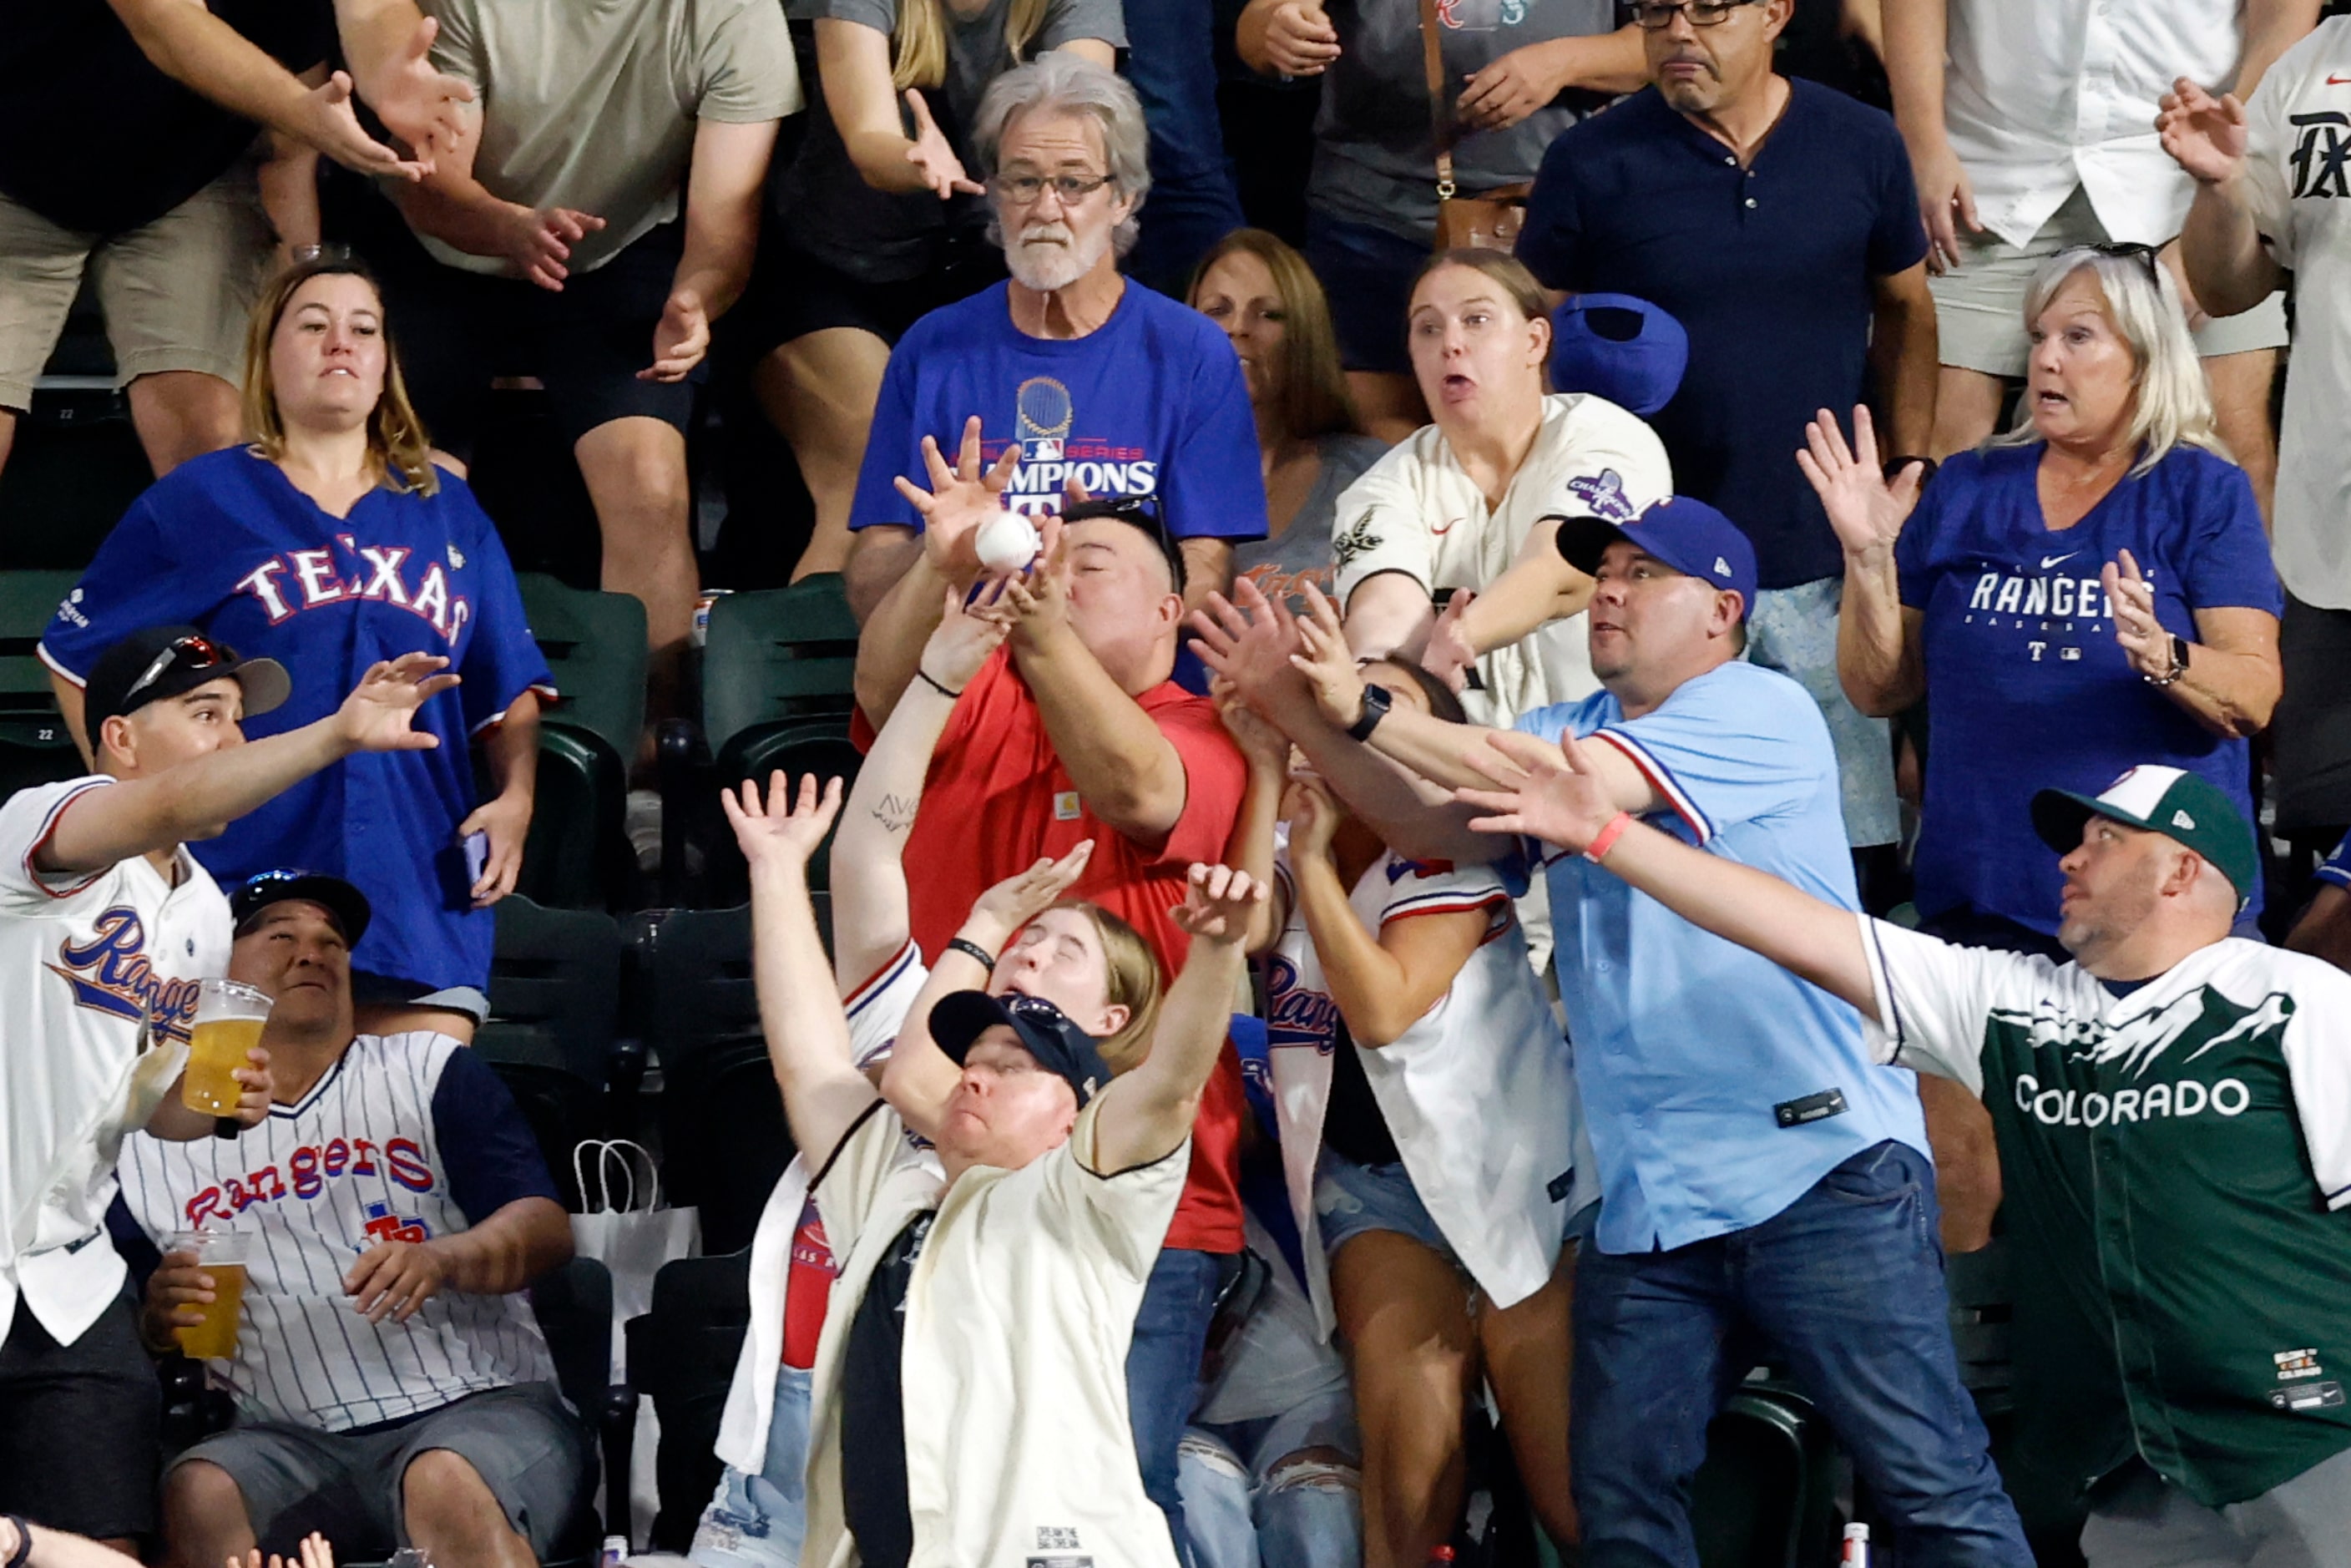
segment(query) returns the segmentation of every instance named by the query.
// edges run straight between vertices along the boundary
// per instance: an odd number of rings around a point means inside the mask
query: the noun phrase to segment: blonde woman
[[[968,131],[984,90],[998,75],[1048,50],[1065,49],[1108,68],[1124,40],[1119,0],[789,0],[789,16],[813,23],[825,113],[812,116],[797,157],[777,185],[774,215],[743,323],[759,357],[752,383],[763,412],[791,444],[816,506],[816,530],[795,575],[841,570],[848,552],[850,515],[861,457],[891,347],[921,315],[965,298],[1005,277],[1001,249],[986,237],[990,208],[976,178]]]
[[[262,293],[249,334],[243,396],[249,443],[183,463],[134,503],[49,627],[39,648],[73,733],[81,734],[82,685],[99,652],[129,628],[175,622],[287,666],[295,684],[285,704],[246,728],[250,738],[286,731],[332,712],[366,667],[412,653],[448,657],[463,685],[421,709],[415,724],[437,736],[434,748],[355,757],[303,782],[194,850],[223,883],[287,866],[340,876],[359,887],[380,915],[350,956],[360,1030],[373,1034],[427,1028],[466,1040],[484,1014],[495,924],[489,907],[514,888],[532,810],[540,697],[555,695],[496,529],[462,480],[434,466],[425,434],[408,402],[374,279],[349,260],[319,259],[287,270]],[[492,791],[477,798],[469,746],[480,740]]]

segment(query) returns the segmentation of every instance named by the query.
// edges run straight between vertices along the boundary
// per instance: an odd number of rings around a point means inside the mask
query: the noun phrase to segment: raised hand
[[[925,551],[935,570],[950,581],[969,584],[980,572],[974,539],[979,527],[1003,508],[1002,497],[1018,472],[1020,446],[1011,444],[994,465],[982,469],[981,417],[973,414],[966,423],[956,465],[950,468],[935,438],[925,434],[921,447],[930,487],[927,492],[904,476],[895,478],[895,486],[924,519]]]
[[[1322,716],[1330,723],[1344,729],[1361,718],[1365,684],[1342,629],[1336,608],[1311,581],[1303,586],[1309,615],[1296,622],[1301,650],[1290,655],[1289,662],[1308,681]]]
[[[414,653],[371,665],[338,711],[336,720],[341,739],[350,750],[372,752],[431,749],[439,746],[437,736],[412,728],[416,712],[426,700],[459,685],[460,676],[442,673],[451,661],[445,657]]]
[[[1909,513],[1915,507],[1923,480],[1919,465],[1907,465],[1890,486],[1884,476],[1872,418],[1866,405],[1855,405],[1854,442],[1849,447],[1832,411],[1823,408],[1806,427],[1807,448],[1797,453],[1796,463],[1820,497],[1834,533],[1848,556],[1874,556],[1891,550]]]
[[[2160,623],[2156,612],[2153,580],[2143,575],[2131,551],[2125,549],[2101,570],[2102,589],[2114,607],[2116,637],[2134,672],[2145,676],[2163,677],[2170,673],[2173,662],[2170,634]]]
[[[1288,737],[1245,702],[1232,682],[1219,674],[1211,677],[1210,696],[1226,728],[1253,769],[1277,774],[1287,773],[1291,746]]]
[[[2249,127],[2245,107],[2233,93],[2217,97],[2185,77],[2176,79],[2172,92],[2161,97],[2156,125],[2162,148],[2197,182],[2207,184],[2220,184],[2243,173],[2249,145]]]
[[[1554,747],[1526,734],[1499,730],[1485,737],[1486,755],[1472,752],[1466,760],[1496,786],[1492,789],[1457,789],[1454,799],[1489,813],[1468,823],[1475,831],[1532,836],[1579,853],[1587,848],[1619,810],[1579,743],[1570,735]]]
[[[1263,45],[1270,66],[1280,75],[1293,78],[1321,75],[1342,54],[1337,33],[1318,0],[1291,0],[1275,8],[1267,23]]]
[[[1310,719],[1313,710],[1312,689],[1290,662],[1301,646],[1297,622],[1284,605],[1269,600],[1252,579],[1238,578],[1230,598],[1211,591],[1204,609],[1192,612],[1186,622],[1196,634],[1196,647],[1206,667],[1230,681],[1238,696],[1289,729],[1292,716]]]
[[[1474,591],[1461,587],[1454,591],[1434,622],[1419,661],[1421,667],[1443,682],[1457,695],[1465,689],[1468,672],[1479,656],[1462,624],[1467,611],[1477,596]]]
[[[786,775],[779,769],[772,774],[764,804],[756,780],[743,780],[738,791],[721,789],[721,805],[748,864],[756,871],[766,864],[779,864],[802,870],[821,843],[838,813],[843,795],[842,782],[838,777],[825,781],[820,797],[816,775],[802,776],[796,800]]]
[[[977,900],[966,923],[967,931],[977,922],[990,927],[991,946],[1017,933],[1061,899],[1082,875],[1093,852],[1096,841],[1088,838],[1059,859],[1042,858],[1025,870],[993,885]]]
[[[266,1560],[266,1568],[335,1568],[332,1550],[323,1534],[314,1531],[300,1542],[298,1563],[271,1552]],[[225,1558],[225,1568],[264,1568],[264,1557],[258,1546],[249,1549],[243,1558],[232,1553]]]
[[[1196,941],[1231,947],[1246,941],[1257,910],[1268,900],[1268,887],[1240,870],[1196,862],[1188,869],[1186,902],[1171,910],[1171,919]]]
[[[439,27],[436,19],[424,16],[396,57],[365,84],[360,94],[392,134],[410,145],[422,159],[449,152],[468,132],[463,105],[475,101],[476,94],[469,83],[434,69],[428,55]]]
[[[697,290],[677,289],[669,296],[653,336],[653,363],[636,373],[639,380],[664,382],[682,382],[706,355],[710,343],[710,321],[705,303]]]
[[[925,185],[943,202],[958,193],[984,194],[985,186],[970,179],[946,136],[937,126],[920,91],[911,87],[904,92],[916,130],[904,157],[916,169]]]
[[[1017,645],[1031,650],[1066,628],[1071,573],[1070,541],[1056,519],[1048,519],[1040,551],[1034,563],[1024,572],[1003,580],[1002,599],[1010,614],[1010,633]]]
[[[434,167],[427,156],[403,161],[395,151],[372,139],[361,128],[351,107],[352,83],[348,73],[335,70],[324,83],[308,91],[298,108],[296,131],[302,141],[341,165],[365,175],[422,181]]]
[[[966,604],[966,591],[950,586],[946,591],[941,620],[926,643],[918,667],[923,675],[948,692],[960,694],[1007,637],[1012,612],[1003,602],[1006,580],[998,579],[982,585],[976,598]]]
[[[1293,862],[1302,857],[1327,858],[1343,812],[1325,784],[1318,778],[1302,775],[1292,778],[1281,800],[1281,815],[1290,827],[1289,848]]]
[[[568,261],[572,250],[587,235],[605,227],[605,219],[572,209],[558,207],[535,210],[517,205],[510,208],[505,217],[503,255],[520,277],[544,289],[560,292],[568,277]]]

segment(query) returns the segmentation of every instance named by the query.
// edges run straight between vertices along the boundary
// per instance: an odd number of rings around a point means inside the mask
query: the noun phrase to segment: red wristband
[[[1583,852],[1584,858],[1598,864],[1634,821],[1630,814],[1620,810],[1602,829]]]

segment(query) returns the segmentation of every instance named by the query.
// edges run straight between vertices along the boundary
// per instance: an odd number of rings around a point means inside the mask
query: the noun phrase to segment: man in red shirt
[[[979,895],[995,883],[1092,838],[1094,852],[1072,894],[1121,915],[1151,943],[1168,978],[1181,967],[1189,940],[1168,915],[1183,899],[1187,865],[1222,861],[1247,789],[1247,766],[1210,704],[1171,681],[1183,612],[1181,558],[1146,513],[1130,508],[1114,515],[1046,525],[1045,550],[1005,591],[1019,612],[1006,644],[965,687],[938,744],[905,852],[912,939],[925,954],[942,953]],[[1238,1058],[1228,1042],[1196,1122],[1190,1176],[1136,1322],[1128,1367],[1131,1412],[1146,1491],[1168,1516],[1180,1558],[1186,1556],[1175,1451],[1190,1408],[1207,1327],[1224,1271],[1243,1245],[1237,1148],[1244,1104]],[[1001,498],[1020,452],[981,472],[977,419],[970,421],[955,470],[927,436],[923,445],[933,491],[897,482],[925,520],[924,553],[878,607],[862,632],[855,685],[866,741],[920,674],[920,654],[949,600],[983,578],[974,538],[982,525],[1006,515]]]

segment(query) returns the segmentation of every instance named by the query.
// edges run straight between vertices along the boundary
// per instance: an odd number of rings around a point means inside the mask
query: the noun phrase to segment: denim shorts
[[[1314,1205],[1325,1254],[1333,1255],[1351,1238],[1372,1230],[1402,1234],[1432,1249],[1458,1269],[1459,1260],[1421,1200],[1402,1162],[1362,1166],[1326,1147],[1321,1153],[1314,1190]]]
[[[686,1557],[696,1568],[798,1568],[806,1523],[805,1475],[809,1454],[812,1372],[786,1365],[778,1370],[762,1471],[751,1476],[725,1466],[716,1491],[702,1514]]]

